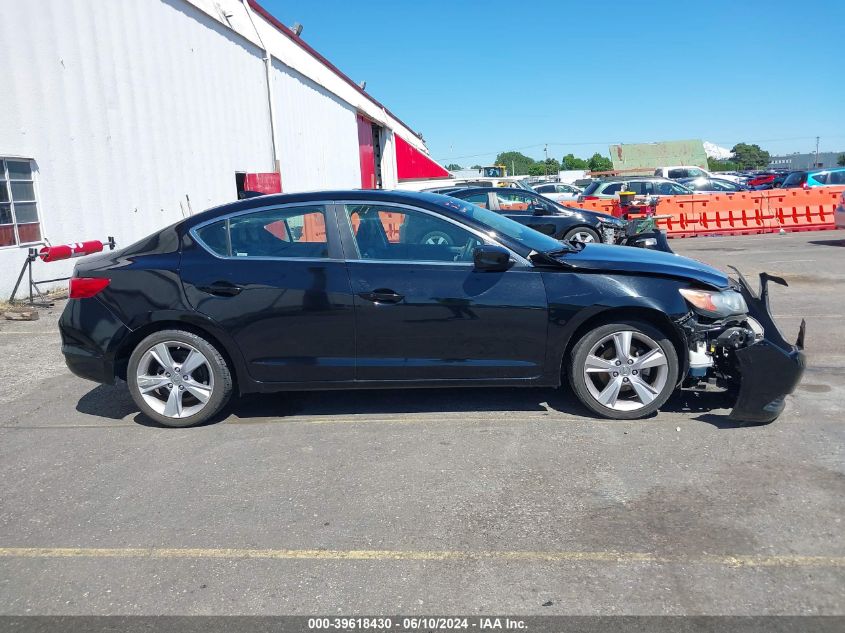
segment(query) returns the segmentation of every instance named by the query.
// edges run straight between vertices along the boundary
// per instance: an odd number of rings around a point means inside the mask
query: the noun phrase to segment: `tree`
[[[495,164],[499,165],[503,165],[507,168],[509,175],[524,175],[529,173],[529,169],[535,162],[533,159],[517,151],[503,152],[498,154],[495,160]]]
[[[482,169],[482,166],[478,164],[476,164],[472,166],[471,169]]]
[[[762,149],[759,145],[755,144],[738,143],[732,149],[734,156],[734,162],[742,169],[753,169],[767,166],[770,160],[770,153]]]
[[[845,153],[839,155],[837,161],[837,165],[841,166],[845,166]]]
[[[609,171],[613,169],[613,165],[610,159],[605,157],[598,153],[596,153],[589,159],[587,164],[590,171]]]
[[[445,168],[450,171],[461,170],[463,169],[459,164],[453,163],[449,163]]]
[[[571,153],[564,156],[561,162],[561,170],[586,170],[588,166],[586,160],[579,158],[577,158]]]

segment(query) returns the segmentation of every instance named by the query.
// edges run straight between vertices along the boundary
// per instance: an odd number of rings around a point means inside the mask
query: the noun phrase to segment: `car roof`
[[[812,175],[823,172],[840,171],[845,171],[845,167],[840,167],[836,166],[838,167],[820,168],[807,171],[808,175]]]
[[[211,208],[188,218],[184,223],[189,227],[233,213],[272,206],[314,201],[361,200],[413,204],[431,207],[436,206],[438,210],[448,211],[442,206],[452,198],[434,193],[399,190],[354,189],[352,190],[337,190],[315,191],[286,194],[268,194],[228,203]]]

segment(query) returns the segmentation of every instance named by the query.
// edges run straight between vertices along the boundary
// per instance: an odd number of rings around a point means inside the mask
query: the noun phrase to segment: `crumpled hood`
[[[668,276],[693,281],[716,288],[725,288],[729,286],[729,280],[726,274],[701,262],[675,254],[641,248],[594,243],[590,243],[577,252],[567,252],[554,257],[571,269],[602,272],[650,274]]]

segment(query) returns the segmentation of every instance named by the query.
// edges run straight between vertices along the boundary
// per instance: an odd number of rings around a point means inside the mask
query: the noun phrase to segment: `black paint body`
[[[690,313],[678,290],[685,287],[726,288],[730,282],[724,274],[697,262],[662,252],[599,244],[555,255],[556,262],[538,263],[527,246],[500,236],[497,242],[515,254],[510,269],[497,272],[475,270],[471,263],[382,262],[361,260],[351,242],[353,236],[340,201],[390,203],[428,210],[490,235],[490,227],[479,225],[443,196],[385,191],[344,191],[256,197],[216,208],[185,220],[120,251],[87,258],[78,263],[75,276],[110,278],[108,287],[93,298],[70,300],[60,321],[64,354],[73,373],[107,384],[125,375],[128,358],[137,343],[151,332],[172,327],[190,329],[212,340],[228,358],[240,392],[398,386],[403,387],[512,385],[559,386],[566,352],[579,333],[599,319],[632,318],[648,320],[666,331],[678,348],[684,376],[688,332],[678,324]],[[210,253],[190,232],[196,226],[240,211],[300,203],[325,204],[328,259],[223,258]]]

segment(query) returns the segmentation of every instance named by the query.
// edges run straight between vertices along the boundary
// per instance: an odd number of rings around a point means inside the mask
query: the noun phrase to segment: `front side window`
[[[827,184],[829,173],[827,172],[821,172],[812,175],[813,180],[819,183],[823,184]]]
[[[482,240],[468,230],[435,215],[404,207],[382,206],[374,204],[346,205],[346,216],[351,226],[359,257],[366,260],[402,261],[407,262],[473,262],[473,248],[482,244]]]
[[[34,181],[31,161],[23,159],[0,158],[0,247],[20,245],[39,242],[41,237]]]
[[[845,184],[845,171],[841,170],[839,171],[829,172],[828,184],[835,185]]]
[[[324,258],[329,258],[324,206],[309,206],[303,207],[272,209],[234,216],[210,224],[197,229],[196,234],[206,247],[218,255],[232,257]]]
[[[668,172],[668,178],[673,179],[684,178],[689,176],[687,169],[670,169]]]
[[[692,168],[687,170],[689,178],[690,177],[695,177],[693,178],[703,177],[707,175],[703,172],[703,171],[699,169]]]

